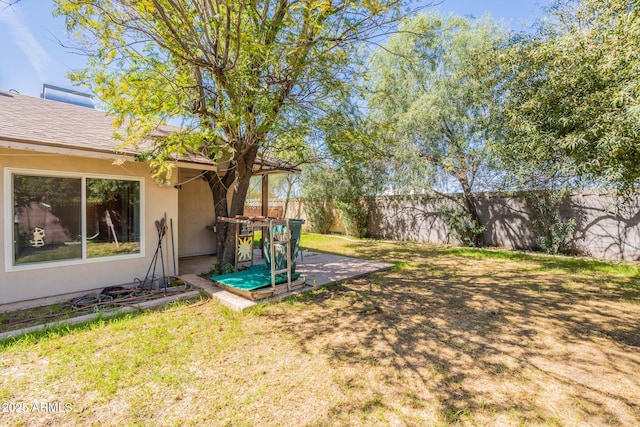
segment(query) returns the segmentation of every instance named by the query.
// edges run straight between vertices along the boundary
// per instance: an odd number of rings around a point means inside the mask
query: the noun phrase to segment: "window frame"
[[[10,272],[90,264],[98,262],[106,262],[145,258],[145,179],[141,177],[117,175],[99,174],[50,170],[40,170],[4,167],[4,236],[5,272]],[[15,197],[13,189],[13,175],[22,175],[39,176],[55,178],[73,178],[81,180],[81,207],[80,211],[81,219],[81,239],[82,258],[31,263],[15,265],[14,224],[14,205]],[[139,219],[140,223],[140,249],[139,253],[87,258],[87,222],[86,213],[87,191],[86,187],[87,179],[102,179],[126,181],[135,181],[139,183],[140,193]]]

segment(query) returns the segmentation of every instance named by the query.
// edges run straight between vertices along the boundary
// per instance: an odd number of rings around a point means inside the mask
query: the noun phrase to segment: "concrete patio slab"
[[[306,283],[304,287],[268,298],[262,301],[276,301],[298,293],[306,292],[315,288],[342,281],[348,280],[391,268],[392,264],[371,261],[355,258],[323,253],[318,253],[305,251],[302,257],[299,257],[296,272],[299,272],[306,277]],[[253,306],[259,303],[242,297],[217,287],[212,281],[203,278],[197,275],[208,271],[213,263],[214,257],[201,257],[187,262],[183,270],[184,261],[180,260],[180,269],[183,274],[180,277],[192,285],[201,289],[211,297],[216,299],[229,308],[240,311]],[[261,262],[260,256],[255,256],[256,263]],[[197,270],[206,268],[203,272]]]
[[[298,268],[301,273],[305,275],[307,284],[313,287],[324,286],[328,284],[355,278],[375,272],[385,270],[391,268],[392,264],[371,261],[355,258],[323,253],[305,252],[303,254],[304,263],[299,261]]]
[[[211,281],[194,274],[186,274],[179,277],[193,286],[202,289],[210,298],[214,298],[220,301],[224,305],[236,311],[241,311],[252,306],[256,305],[256,302],[244,298],[215,286],[214,282]]]

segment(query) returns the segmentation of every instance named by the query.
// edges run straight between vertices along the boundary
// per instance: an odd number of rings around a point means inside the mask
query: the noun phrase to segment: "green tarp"
[[[214,276],[210,279],[212,280],[237,289],[249,291],[268,286],[271,286],[271,273],[270,268],[263,264],[252,266],[245,270],[237,272]],[[276,275],[276,284],[287,283],[287,277],[285,273],[280,275]],[[300,274],[292,274],[291,280],[293,281],[299,278]]]
[[[247,269],[238,272],[225,274],[211,277],[212,280],[240,290],[250,291],[271,285],[271,269],[269,229],[267,226],[264,244],[265,264],[251,266]],[[295,274],[296,263],[295,261],[298,255],[301,232],[301,227],[304,221],[299,219],[292,219],[288,221],[291,226],[290,234],[291,238],[291,258],[292,262],[291,271],[291,280],[292,282],[299,278],[300,274]],[[275,270],[286,270],[286,246],[279,244],[274,246]],[[279,240],[279,235],[286,235],[287,225],[275,225],[273,228],[275,240]],[[286,274],[276,275],[276,284],[286,283],[288,278]]]

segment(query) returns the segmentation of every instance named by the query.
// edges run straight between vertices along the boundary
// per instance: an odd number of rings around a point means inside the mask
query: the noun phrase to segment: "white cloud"
[[[13,41],[20,49],[27,58],[34,69],[37,73],[41,81],[46,81],[46,71],[49,65],[52,61],[48,54],[35,37],[23,20],[18,5],[11,7],[0,7],[0,23],[5,24],[9,34]]]

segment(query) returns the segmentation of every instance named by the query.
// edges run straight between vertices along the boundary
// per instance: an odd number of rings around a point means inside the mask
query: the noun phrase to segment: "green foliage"
[[[148,162],[160,183],[171,177],[177,158],[189,153],[228,163],[227,174],[208,174],[207,181],[211,187],[217,217],[231,217],[242,213],[250,180],[259,152],[304,154],[304,141],[314,123],[313,112],[327,107],[327,99],[348,91],[350,77],[355,71],[351,66],[364,42],[379,35],[381,30],[396,22],[403,10],[404,0],[348,0],[336,3],[323,0],[285,1],[218,0],[214,2],[159,0],[96,0],[90,1],[56,0],[56,13],[65,17],[68,30],[79,40],[88,55],[88,68],[73,72],[71,79],[90,88],[115,116],[114,124],[120,129],[123,143],[148,148],[139,158]],[[220,266],[234,258],[233,242],[227,227],[219,227],[218,254]],[[157,129],[169,119],[182,119],[180,129]]]
[[[383,168],[384,162],[389,155],[380,148],[380,135],[367,119],[360,113],[356,107],[345,102],[338,109],[327,116],[321,123],[321,128],[327,148],[336,164],[334,167],[337,184],[332,190],[335,198],[335,207],[340,211],[345,229],[349,235],[356,237],[363,237],[368,234],[369,212],[368,208],[367,197],[375,196],[386,184],[387,177]]]
[[[89,87],[116,116],[115,124],[124,127],[123,143],[136,143],[143,140],[169,118],[183,118],[182,131],[177,135],[160,137],[147,154],[159,174],[169,175],[175,156],[191,151],[215,158],[238,155],[249,145],[282,142],[288,145],[303,133],[297,123],[308,125],[306,107],[333,92],[345,89],[342,74],[356,55],[358,44],[373,36],[378,29],[395,21],[400,12],[401,1],[393,0],[360,1],[348,0],[338,7],[319,0],[304,2],[224,0],[213,2],[152,0],[128,1],[99,0],[88,2],[56,0],[57,14],[65,16],[68,29],[89,53],[87,69],[73,72],[72,79]]]
[[[305,170],[302,185],[305,211],[309,220],[311,231],[323,234],[329,233],[331,227],[336,221],[336,210],[341,213],[344,227],[349,235],[357,237],[364,237],[368,231],[368,206],[366,200],[368,186],[366,182],[367,178],[362,169],[355,167],[333,167],[323,164]]]
[[[442,217],[449,226],[449,232],[459,240],[466,246],[474,247],[479,245],[480,240],[479,236],[487,229],[486,225],[479,225],[470,213],[461,206],[457,205],[452,208],[443,209],[441,212]]]
[[[561,206],[566,201],[569,196],[568,191],[546,190],[540,190],[536,191],[529,191],[521,193],[526,203],[531,220],[531,224],[536,236],[541,249],[546,253],[555,254],[568,252],[568,243],[573,235],[576,225],[575,218],[563,219],[560,212]]]
[[[364,237],[368,234],[369,216],[368,206],[365,199],[365,195],[367,184],[364,182],[367,178],[361,169],[354,168],[341,171],[342,177],[336,196],[336,206],[342,215],[343,223],[348,235],[360,238]]]
[[[273,174],[269,176],[268,195],[270,199],[285,199],[298,197],[297,191],[300,180],[300,175],[296,173],[280,174]],[[259,200],[262,195],[262,176],[252,176],[247,198]]]
[[[113,203],[116,201],[121,201],[129,205],[137,205],[139,202],[140,193],[139,189],[140,185],[138,181],[131,181],[111,179],[106,179],[90,178],[86,180],[87,192],[86,200],[88,204],[100,204]]]
[[[419,170],[424,163],[431,167],[431,182],[418,182],[418,190],[423,191],[426,185],[439,182],[449,183],[453,180],[467,193],[471,192],[483,170],[488,169],[487,144],[497,137],[493,125],[492,114],[499,104],[495,89],[497,64],[494,60],[501,44],[506,38],[505,33],[487,18],[477,21],[453,16],[445,18],[435,15],[419,15],[403,21],[399,33],[391,37],[385,46],[373,54],[373,94],[368,98],[372,114],[395,142],[394,150],[388,154],[403,160],[408,169]]]
[[[369,222],[368,217],[369,212],[366,203],[366,201],[359,197],[354,197],[353,191],[350,191],[350,194],[337,201],[336,205],[342,214],[343,224],[348,235],[359,238],[366,237],[368,234],[368,226]]]
[[[559,176],[580,175],[592,180],[615,184],[620,190],[632,191],[640,178],[640,170],[637,166],[640,161],[640,80],[637,75],[640,64],[640,9],[635,1],[584,0],[580,1],[558,1],[550,11],[552,16],[542,24],[538,33],[518,40],[502,54],[505,108],[503,119],[507,133],[502,145],[496,148],[507,165],[529,165],[528,170]]]
[[[337,187],[337,177],[334,170],[325,165],[307,169],[304,171],[303,182],[303,197],[305,210],[311,231],[322,234],[327,234],[335,220],[335,215],[334,210],[335,202],[334,191]]]
[[[227,263],[226,265],[225,263],[220,274],[226,274],[235,273],[238,271],[235,266],[235,265]]]
[[[25,207],[34,202],[43,202],[52,206],[70,204],[79,204],[81,199],[81,180],[77,178],[49,177],[50,176],[36,176],[24,174],[15,174],[13,177],[13,184],[15,203],[20,207]]]

